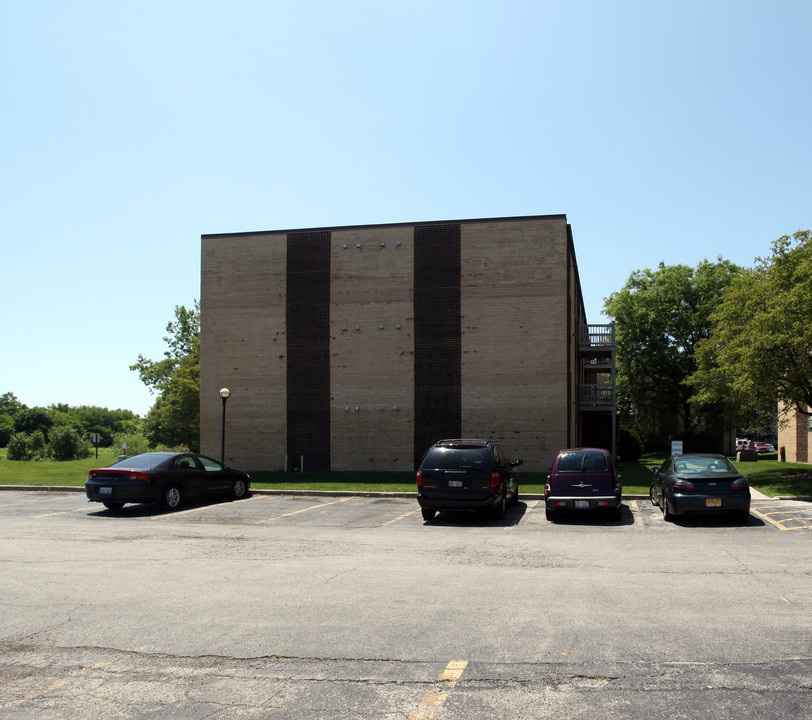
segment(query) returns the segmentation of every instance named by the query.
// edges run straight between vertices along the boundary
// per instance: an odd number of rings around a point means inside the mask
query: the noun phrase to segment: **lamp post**
[[[223,388],[219,391],[219,395],[222,399],[222,430],[221,453],[221,464],[225,465],[224,459],[225,443],[225,427],[226,407],[226,403],[231,393],[228,388]]]

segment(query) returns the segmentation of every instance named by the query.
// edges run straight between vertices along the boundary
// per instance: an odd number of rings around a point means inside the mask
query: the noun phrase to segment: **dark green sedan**
[[[749,516],[751,496],[748,480],[723,455],[709,454],[670,455],[659,468],[652,468],[653,480],[650,487],[651,504],[661,506],[665,520],[669,521],[676,517],[697,514],[730,513],[745,522]]]

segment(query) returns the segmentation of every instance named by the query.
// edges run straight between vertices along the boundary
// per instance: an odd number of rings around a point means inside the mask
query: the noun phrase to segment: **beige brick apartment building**
[[[571,230],[564,215],[206,235],[202,237],[201,337],[201,452],[219,458],[222,438],[222,386],[232,391],[226,407],[225,461],[249,470],[412,470],[427,446],[444,437],[484,437],[502,440],[512,456],[524,458],[526,470],[547,470],[557,449],[584,443],[612,447],[614,345],[604,326],[587,327]]]
[[[810,450],[812,435],[812,416],[798,412],[795,408],[789,408],[779,404],[779,416],[781,420],[778,431],[778,444],[779,460],[789,462],[808,463],[812,461]],[[803,405],[803,409],[808,411],[810,407]]]

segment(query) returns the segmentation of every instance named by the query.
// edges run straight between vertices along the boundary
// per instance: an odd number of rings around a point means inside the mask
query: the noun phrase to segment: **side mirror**
[[[517,459],[510,463],[510,467],[514,467],[519,466],[523,464],[523,460],[521,459]]]
[[[659,468],[655,467],[650,469],[653,474],[656,474],[659,470]]]

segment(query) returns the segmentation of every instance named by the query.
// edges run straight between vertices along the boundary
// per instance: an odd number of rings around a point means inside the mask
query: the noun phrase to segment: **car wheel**
[[[422,507],[421,512],[423,520],[427,522],[433,520],[436,514],[436,510],[423,508]]]
[[[545,511],[546,519],[549,521],[555,521],[557,517],[557,511],[553,510],[548,507],[545,506]]]
[[[506,492],[503,492],[497,504],[493,509],[492,515],[493,519],[498,520],[504,519],[506,512]]]
[[[161,504],[164,509],[171,510],[177,509],[181,505],[183,497],[181,489],[176,485],[169,485],[164,490],[161,500]]]
[[[611,521],[620,521],[622,517],[622,507],[620,504],[619,506],[610,510],[609,515]]]
[[[670,511],[667,499],[664,493],[662,499],[662,503],[663,517],[664,521],[668,522],[672,522],[675,518],[674,514]]]
[[[238,479],[233,482],[232,488],[232,496],[234,500],[241,499],[246,496],[247,492],[247,487],[245,481],[242,479]]]
[[[654,485],[650,485],[650,500],[652,505],[656,506],[660,505],[659,504],[656,497],[656,491]]]
[[[125,504],[122,502],[104,501],[103,504],[108,510],[113,511],[118,511],[122,509]]]

